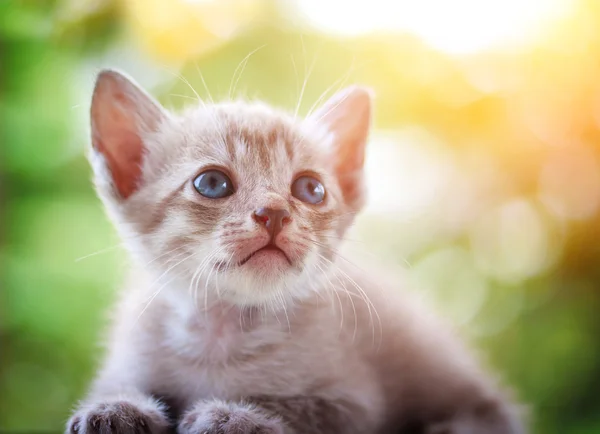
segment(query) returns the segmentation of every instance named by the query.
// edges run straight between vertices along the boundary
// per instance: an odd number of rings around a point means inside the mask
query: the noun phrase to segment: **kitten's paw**
[[[117,400],[113,401],[104,401],[84,406],[73,415],[67,424],[66,434],[162,434],[166,432],[169,424],[160,407],[144,402],[140,405],[134,404],[126,400]]]
[[[178,427],[178,434],[284,434],[284,425],[278,418],[272,417],[257,408],[251,406],[214,400],[212,401],[201,402],[183,416]]]

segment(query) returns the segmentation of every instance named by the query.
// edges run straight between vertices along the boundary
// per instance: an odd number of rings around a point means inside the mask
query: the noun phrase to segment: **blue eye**
[[[319,204],[324,200],[325,194],[325,189],[322,183],[313,177],[309,176],[301,176],[294,181],[291,188],[292,195],[301,201],[312,204]]]
[[[234,192],[233,183],[227,175],[221,171],[212,169],[204,172],[199,175],[194,179],[193,184],[196,190],[203,196],[212,199],[224,198],[233,194]]]

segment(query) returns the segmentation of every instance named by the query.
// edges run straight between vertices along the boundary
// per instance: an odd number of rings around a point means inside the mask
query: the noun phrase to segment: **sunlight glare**
[[[348,35],[354,35],[376,31],[404,31],[414,34],[430,45],[439,50],[454,54],[472,53],[496,47],[522,43],[533,36],[551,21],[565,14],[572,0],[435,0],[406,1],[375,0],[350,2],[342,0],[298,0],[297,5],[301,13],[305,15],[312,24],[327,31]]]

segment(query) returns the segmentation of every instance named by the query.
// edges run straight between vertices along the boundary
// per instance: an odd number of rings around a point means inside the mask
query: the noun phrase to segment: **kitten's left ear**
[[[362,178],[362,172],[365,156],[365,150],[371,123],[371,106],[372,94],[370,90],[357,86],[351,86],[336,93],[311,117],[312,121],[325,126],[333,134],[334,144],[334,150],[335,168],[346,202],[354,208],[359,209],[364,201]]]
[[[114,192],[122,199],[126,199],[138,189],[142,176],[142,161],[148,151],[144,142],[147,135],[157,130],[162,121],[167,117],[166,111],[151,97],[131,80],[121,73],[111,70],[104,70],[98,75],[92,99],[91,114],[92,146],[94,150],[102,155],[111,179],[105,181],[111,184]]]

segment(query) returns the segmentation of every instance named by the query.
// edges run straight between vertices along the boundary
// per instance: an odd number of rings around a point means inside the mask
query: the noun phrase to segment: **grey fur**
[[[98,80],[109,80],[111,85],[97,86],[96,106],[92,113],[104,120],[93,134],[102,147],[91,154],[98,192],[134,258],[134,267],[116,310],[105,359],[90,392],[71,419],[66,431],[79,434],[134,433],[163,434],[167,426],[178,429],[179,434],[396,434],[401,432],[432,434],[524,434],[521,412],[442,321],[433,316],[405,291],[406,284],[360,261],[359,267],[339,253],[340,240],[364,201],[361,170],[370,114],[369,93],[354,87],[333,98],[316,116],[299,121],[264,105],[235,104],[200,107],[180,115],[164,114],[137,87],[115,72],[106,72]],[[216,264],[265,244],[265,235],[250,216],[254,206],[292,206],[294,221],[279,236],[280,247],[290,250],[295,266],[220,267]],[[211,202],[198,197],[188,181],[199,169],[217,164],[228,168],[236,175],[239,191],[227,201]],[[115,190],[110,163],[129,164],[111,140],[119,130],[143,139],[144,153],[141,174],[133,185],[121,171],[121,194]],[[308,168],[320,174],[327,188],[327,200],[317,208],[304,206],[289,198],[289,184],[294,174]],[[144,121],[144,113],[158,113],[153,124]],[[123,107],[137,112],[123,118]],[[117,111],[111,107],[112,100],[122,101]],[[119,121],[118,129],[112,130],[111,119]],[[127,135],[117,142],[127,145]],[[110,160],[102,152],[112,152]]]

